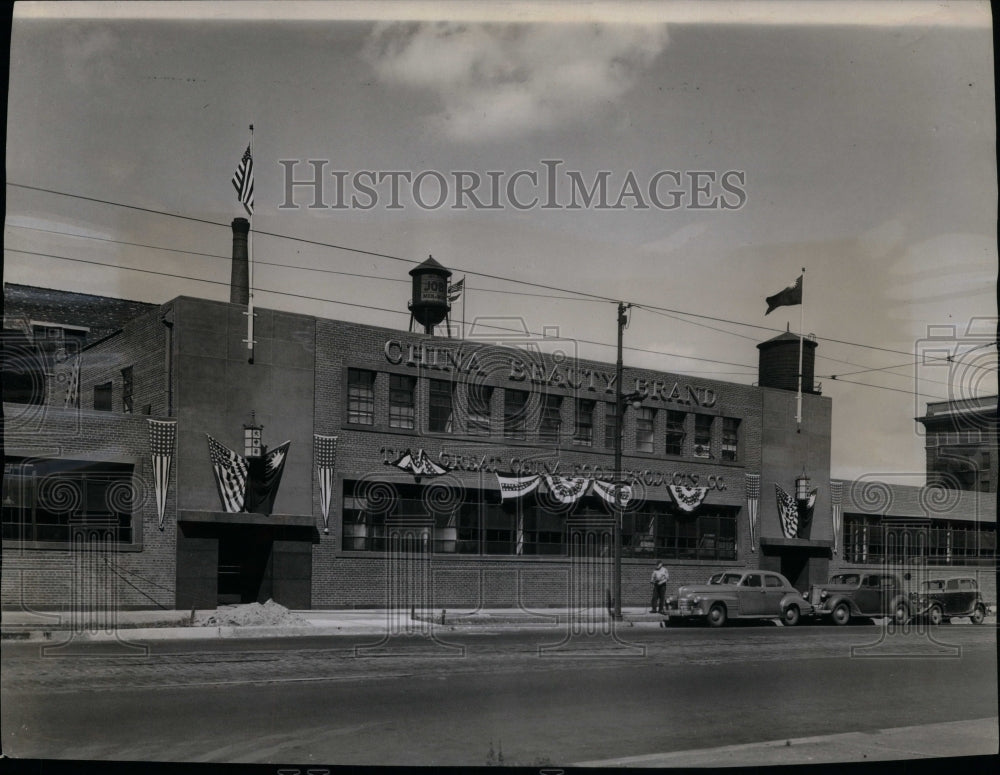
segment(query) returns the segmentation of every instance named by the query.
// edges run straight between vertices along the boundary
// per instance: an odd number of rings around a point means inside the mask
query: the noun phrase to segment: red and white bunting
[[[559,503],[565,505],[573,503],[580,499],[589,489],[591,480],[583,477],[573,478],[549,475],[545,474],[544,480],[552,497]]]
[[[339,437],[318,434],[314,434],[315,459],[320,493],[320,504],[324,525],[324,533],[328,533],[329,507],[334,487],[334,472],[336,460],[337,441]]]
[[[679,485],[668,485],[668,489],[677,506],[681,511],[688,512],[692,512],[700,506],[706,496],[708,489],[707,487],[690,487]]]

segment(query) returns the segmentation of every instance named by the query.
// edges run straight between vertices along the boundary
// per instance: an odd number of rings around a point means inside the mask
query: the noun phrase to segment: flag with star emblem
[[[150,449],[153,467],[154,489],[155,495],[159,529],[163,531],[166,497],[172,460],[174,454],[176,435],[176,420],[159,420],[147,419],[150,436]]]
[[[247,485],[248,467],[246,458],[236,453],[217,441],[207,433],[210,456],[220,498],[224,511],[234,513],[242,511],[245,503]]]

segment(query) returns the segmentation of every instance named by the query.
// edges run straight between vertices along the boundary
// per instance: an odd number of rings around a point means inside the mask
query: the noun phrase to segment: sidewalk
[[[998,718],[988,718],[885,729],[868,732],[853,732],[719,747],[577,763],[569,766],[584,767],[648,767],[653,768],[755,766],[881,761],[997,754],[998,748]]]
[[[191,611],[117,611],[109,615],[99,612],[76,614],[48,612],[3,611],[0,621],[0,632],[4,641],[32,641],[59,642],[70,637],[95,641],[122,639],[134,642],[149,640],[194,640],[228,638],[306,637],[409,632],[420,634],[432,628],[453,629],[506,629],[558,627],[571,620],[598,626],[609,622],[607,609],[596,608],[573,611],[566,609],[544,609],[537,611],[514,609],[418,611],[413,619],[409,612],[383,609],[307,610],[290,612],[305,620],[306,624],[207,626],[191,625]],[[664,618],[636,607],[623,609],[622,627],[641,625],[657,628]],[[215,610],[197,610],[194,618],[203,620]]]

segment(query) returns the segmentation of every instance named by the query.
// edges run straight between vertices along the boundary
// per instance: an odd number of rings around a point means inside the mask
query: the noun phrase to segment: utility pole
[[[612,618],[616,621],[622,621],[622,539],[623,517],[621,485],[622,485],[622,454],[624,427],[624,403],[622,390],[623,354],[623,331],[627,321],[625,304],[619,301],[618,308],[616,379],[615,383],[616,429],[614,449],[614,513],[613,536],[614,561],[613,582],[613,605]]]

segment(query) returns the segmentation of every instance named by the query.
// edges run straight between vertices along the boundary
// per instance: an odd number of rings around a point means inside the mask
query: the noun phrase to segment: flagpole
[[[248,283],[249,287],[248,298],[248,336],[247,340],[248,346],[248,364],[254,364],[254,288],[253,265],[253,206],[251,206],[249,214],[248,249]],[[249,142],[250,164],[253,165],[253,135],[254,125],[249,125],[250,138]]]
[[[800,327],[799,336],[800,340],[797,379],[798,383],[797,394],[797,410],[796,414],[797,428],[797,433],[801,433],[802,407],[802,384],[804,333],[804,279],[805,269],[803,266],[802,271],[802,284],[800,304]]]
[[[465,276],[464,274],[462,282],[463,286],[462,301],[462,335],[461,337],[463,341],[465,337],[466,323],[466,296],[467,290],[464,284]]]

